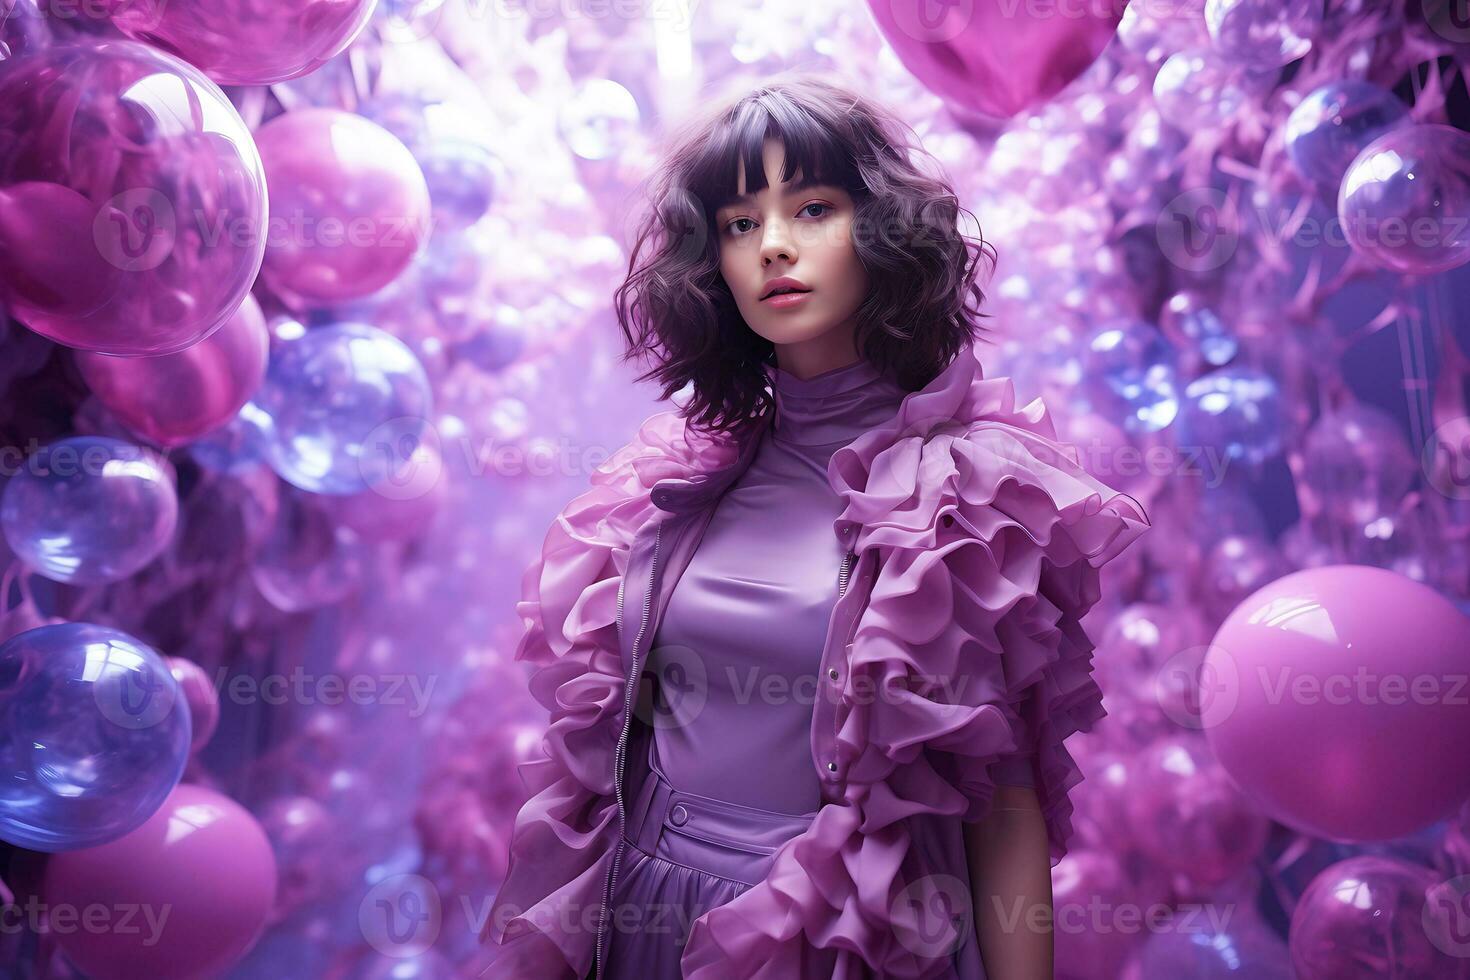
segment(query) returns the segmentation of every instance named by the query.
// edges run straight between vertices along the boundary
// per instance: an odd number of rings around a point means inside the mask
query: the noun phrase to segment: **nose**
[[[769,266],[778,256],[789,262],[796,259],[795,243],[790,240],[784,223],[777,221],[770,221],[765,226],[761,252],[763,266]]]

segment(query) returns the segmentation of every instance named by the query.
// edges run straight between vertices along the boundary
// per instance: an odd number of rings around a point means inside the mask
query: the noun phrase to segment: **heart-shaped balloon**
[[[869,0],[875,20],[902,62],[922,84],[949,103],[989,117],[1005,119],[1054,96],[1088,68],[1115,34],[1126,4],[1088,5],[1063,15],[1054,4],[1026,4],[1004,0]]]

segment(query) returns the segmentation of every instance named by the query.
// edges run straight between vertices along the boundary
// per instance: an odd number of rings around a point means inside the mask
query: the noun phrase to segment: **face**
[[[823,184],[797,188],[804,175],[798,170],[787,182],[779,182],[785,155],[780,142],[769,138],[763,146],[763,164],[768,186],[746,200],[723,207],[716,214],[721,272],[745,321],[756,333],[776,345],[778,364],[792,371],[799,363],[807,374],[848,363],[857,355],[852,341],[855,313],[868,293],[869,281],[851,240],[855,206],[849,194],[839,187]],[[808,293],[783,300],[765,299],[770,283],[780,276],[798,280]],[[739,167],[737,194],[748,194],[743,164]]]

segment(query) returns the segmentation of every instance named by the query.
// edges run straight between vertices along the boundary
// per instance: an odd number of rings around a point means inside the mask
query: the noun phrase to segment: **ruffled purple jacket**
[[[815,709],[814,765],[830,781],[826,760],[841,759],[840,779],[808,829],[779,848],[766,879],[696,920],[681,961],[684,976],[696,980],[821,976],[905,978],[984,977],[973,941],[959,952],[937,953],[924,902],[946,881],[969,882],[960,823],[984,817],[993,795],[990,765],[1026,745],[1036,751],[1036,790],[1047,826],[1052,865],[1063,858],[1072,829],[1069,790],[1083,778],[1063,742],[1105,715],[1091,671],[1093,645],[1079,621],[1100,598],[1100,568],[1150,527],[1141,505],[1090,476],[1060,441],[1041,398],[1017,409],[1011,378],[983,378],[979,361],[968,347],[929,386],[905,396],[895,416],[833,453],[828,480],[846,504],[833,528],[858,555],[846,601],[856,609],[842,650],[848,682]],[[618,627],[619,591],[640,535],[678,495],[729,483],[757,437],[706,437],[673,411],[650,416],[636,437],[595,472],[588,490],[569,503],[548,531],[540,558],[526,571],[518,612],[528,623],[515,657],[534,666],[530,691],[551,712],[542,758],[518,767],[531,796],[514,823],[509,872],[495,899],[484,936],[503,947],[488,976],[585,978],[592,969],[607,877],[619,831],[614,762],[624,719],[627,667]],[[854,690],[892,692],[886,697],[853,697]]]

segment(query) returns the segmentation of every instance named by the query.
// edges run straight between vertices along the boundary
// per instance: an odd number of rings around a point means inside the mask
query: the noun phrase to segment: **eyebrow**
[[[790,195],[818,186],[829,186],[827,181],[812,177],[804,177],[786,186],[784,193]],[[743,195],[730,194],[716,209],[717,211],[735,205],[753,203],[756,193],[747,193]]]

